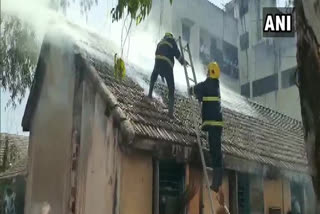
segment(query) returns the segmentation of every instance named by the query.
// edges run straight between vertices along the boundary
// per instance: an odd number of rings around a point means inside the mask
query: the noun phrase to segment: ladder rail
[[[201,139],[200,134],[199,125],[197,122],[197,115],[196,113],[197,109],[195,105],[191,105],[193,106],[192,111],[195,131],[196,131],[197,140],[197,144],[199,149],[201,160],[203,171],[205,178],[205,183],[207,188],[208,196],[210,201],[210,205],[211,213],[214,214],[214,208],[213,199],[210,187],[209,179],[203,151],[201,143]],[[192,71],[193,76],[193,80],[189,78],[186,66],[185,64],[183,65],[185,73],[188,90],[190,89],[190,85],[189,81],[191,80],[196,84],[198,83],[197,82],[194,68],[191,54],[189,46],[189,44],[187,44],[186,49],[187,47],[187,52],[189,56],[190,64]],[[185,60],[184,55],[184,50],[182,46],[181,37],[179,37],[179,44],[182,56]],[[193,100],[193,99],[191,95],[189,93],[189,98],[192,104]],[[198,102],[198,103],[200,107],[200,102]]]
[[[185,64],[183,64],[184,69],[185,73],[185,76],[187,80],[187,84],[188,90],[190,88],[190,84],[188,80],[189,76],[188,78],[188,74],[187,69]],[[181,38],[179,35],[179,39],[177,40],[179,40],[179,44],[181,52],[181,54],[183,58],[184,59],[185,59],[184,54],[184,50],[183,52]]]
[[[196,74],[195,76],[195,71],[192,58],[191,55],[190,49],[189,46],[189,42],[187,45],[187,50],[189,55],[190,65],[192,70],[193,78],[194,82],[197,83]]]

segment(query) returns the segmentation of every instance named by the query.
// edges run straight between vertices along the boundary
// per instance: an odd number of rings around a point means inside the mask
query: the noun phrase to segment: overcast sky
[[[5,92],[6,91],[1,90],[1,98],[0,102],[1,108],[1,124],[0,131],[3,132],[28,135],[28,133],[22,132],[21,123],[22,118],[27,100],[28,94],[26,96],[23,100],[21,104],[16,107],[16,109],[6,108],[6,105],[10,97],[9,93]],[[93,8],[89,16],[88,22],[87,24],[99,32],[105,32],[106,28],[105,21],[107,12],[105,11],[108,5],[107,1],[100,1],[99,6]],[[79,11],[79,7],[75,6],[72,6],[73,10],[68,13],[68,17],[73,20],[80,24],[85,24],[85,18],[80,15]],[[221,8],[221,7],[231,0],[208,0]],[[285,4],[285,0],[277,0],[279,6],[283,6]]]

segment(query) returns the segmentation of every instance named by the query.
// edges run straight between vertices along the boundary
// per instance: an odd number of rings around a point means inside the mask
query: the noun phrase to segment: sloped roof
[[[306,172],[308,164],[304,142],[302,124],[298,121],[278,112],[254,102],[232,92],[222,91],[222,98],[223,114],[225,122],[225,126],[223,134],[223,152],[237,157],[258,162],[276,167]],[[144,138],[149,138],[155,140],[160,143],[173,143],[188,146],[193,146],[196,142],[196,135],[193,127],[191,106],[196,106],[198,112],[200,125],[200,110],[197,103],[187,98],[176,90],[175,112],[176,120],[171,120],[164,110],[166,108],[163,104],[156,100],[151,104],[145,97],[143,89],[130,78],[128,78],[122,82],[119,82],[114,79],[112,70],[109,64],[96,58],[90,58],[90,62],[99,74],[109,89],[117,99],[121,108],[130,120],[134,128],[135,135]],[[162,95],[163,100],[167,103],[167,91],[161,84],[157,84],[155,90],[158,94]],[[204,133],[202,133],[202,141],[206,145],[206,139]],[[144,77],[147,82],[149,77]]]
[[[222,97],[223,114],[225,122],[225,126],[223,134],[223,144],[222,146],[224,154],[246,160],[252,161],[269,166],[301,172],[309,173],[308,163],[304,141],[302,123],[285,115],[263,106],[239,95],[223,90]],[[145,98],[144,91],[131,77],[140,76],[147,83],[150,76],[145,76],[132,66],[127,65],[127,72],[128,76],[124,81],[119,82],[114,79],[113,72],[112,55],[103,47],[104,41],[98,36],[90,33],[90,42],[84,41],[77,41],[73,43],[78,47],[75,51],[76,54],[80,52],[83,59],[93,67],[92,71],[102,83],[111,93],[125,117],[133,127],[135,138],[146,139],[150,139],[156,142],[160,145],[176,144],[186,146],[195,146],[196,140],[196,136],[193,127],[191,106],[196,106],[196,110],[199,116],[198,121],[200,125],[200,111],[196,102],[189,99],[184,96],[180,92],[176,91],[175,112],[176,119],[173,120],[169,118],[164,110],[165,106],[160,102],[156,100],[152,103],[148,102]],[[33,106],[37,91],[31,90],[24,117],[23,123],[24,131],[29,129]],[[166,104],[167,99],[167,90],[161,84],[157,84],[155,90],[161,96]],[[205,146],[206,143],[205,134],[202,132],[202,141]],[[86,52],[88,48],[99,54],[97,55]],[[35,78],[42,72],[37,68]]]
[[[9,163],[9,167],[5,171],[0,173],[0,179],[12,177],[19,175],[25,174],[27,170],[28,148],[28,141],[29,141],[27,136],[16,135],[14,134],[0,133],[0,166],[4,165],[3,164],[3,158],[5,154],[6,149],[6,142],[8,142],[7,159]]]

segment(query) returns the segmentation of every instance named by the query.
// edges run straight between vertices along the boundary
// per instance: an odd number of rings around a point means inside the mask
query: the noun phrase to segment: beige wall
[[[72,54],[65,51],[71,48],[65,43],[61,41],[60,46],[55,47],[51,46],[48,56],[45,56],[47,65],[46,72],[38,104],[34,116],[32,120],[30,138],[31,151],[29,171],[27,182],[27,193],[25,210],[27,214],[37,214],[41,205],[46,201],[51,205],[51,214],[64,214],[67,210],[67,204],[69,197],[69,190],[68,185],[70,180],[69,171],[71,164],[71,142],[72,120],[73,105],[74,83],[74,69],[72,65],[73,61]]]
[[[264,183],[264,198],[265,214],[268,214],[269,207],[280,207],[282,211],[283,214],[285,214],[290,210],[291,206],[291,202],[290,185],[289,181],[285,180],[286,179],[270,180],[266,180],[265,178]]]
[[[228,177],[224,175],[222,187],[224,195],[225,201],[225,203],[229,210],[229,184]],[[210,203],[208,195],[207,189],[204,185],[203,194],[204,208],[203,213],[211,213]],[[217,196],[217,194],[212,191],[211,192],[214,201],[214,205],[215,213],[218,206],[218,202],[216,198]],[[211,181],[211,176],[209,176],[209,181]]]
[[[201,204],[200,205],[201,195],[202,175],[202,171],[194,167],[190,167],[189,175],[190,183],[195,183],[193,184],[197,185],[198,191],[194,197],[190,202],[189,207],[189,213],[192,214],[198,214]]]
[[[86,161],[84,166],[86,166],[85,175],[86,177],[82,184],[85,184],[84,201],[82,210],[86,211],[83,213],[113,213],[116,208],[117,193],[115,192],[118,180],[117,175],[119,171],[119,153],[116,134],[118,130],[114,128],[112,119],[104,117],[105,104],[99,94],[84,92],[90,95],[91,94],[93,103],[88,99],[84,99],[84,106],[91,105],[95,107],[84,108],[83,111],[89,111],[86,113],[91,113],[92,117],[86,118],[84,116],[82,123],[90,123],[92,130],[82,130],[84,135],[88,134],[87,142],[82,142],[83,144],[87,144],[86,149],[88,157],[83,157]],[[88,133],[92,131],[92,134]]]
[[[153,172],[152,159],[151,155],[147,155],[140,153],[135,152],[129,154],[121,153],[121,182],[120,205],[120,214],[152,214],[152,208],[153,198],[152,194],[153,184]]]

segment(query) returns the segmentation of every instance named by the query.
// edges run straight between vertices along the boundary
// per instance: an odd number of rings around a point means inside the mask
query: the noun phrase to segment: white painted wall
[[[247,13],[242,18],[238,20],[239,38],[245,31],[249,32],[249,49],[241,51],[240,46],[240,40],[238,44],[240,78],[240,84],[242,85],[249,82],[251,83],[251,93],[250,97],[264,105],[286,114],[301,121],[300,103],[298,90],[295,85],[288,88],[282,88],[281,81],[281,72],[296,66],[296,38],[270,38],[274,43],[267,43],[261,32],[262,37],[258,37],[258,28],[259,18],[258,14],[259,0],[255,1],[249,1],[249,8]],[[278,72],[278,86],[279,90],[257,97],[253,97],[252,86],[252,82],[271,75]],[[275,5],[276,1],[272,0],[260,1],[260,18],[263,15],[262,11],[263,7],[269,7]],[[237,4],[235,10],[239,10]]]

